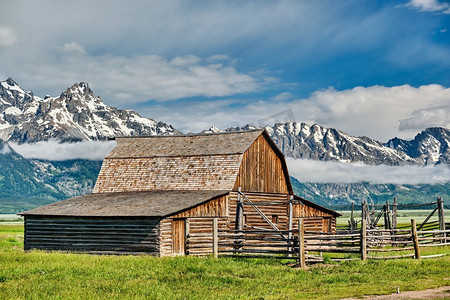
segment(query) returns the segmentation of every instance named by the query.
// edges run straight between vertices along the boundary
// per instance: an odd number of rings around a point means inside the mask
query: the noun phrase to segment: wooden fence
[[[424,256],[420,254],[421,249],[427,247],[446,246],[450,245],[450,229],[442,230],[437,230],[433,227],[423,228],[412,219],[409,228],[387,229],[369,229],[364,218],[360,230],[346,230],[329,233],[305,231],[302,219],[299,219],[299,230],[218,230],[217,220],[213,222],[213,234],[204,234],[200,237],[187,235],[186,248],[186,253],[198,255],[211,254],[215,256],[264,257],[271,257],[281,259],[298,259],[302,268],[307,263],[321,262],[328,259],[333,261],[379,259],[393,259],[410,257],[419,258],[442,256],[444,254]],[[200,238],[205,242],[201,247],[211,249],[206,251],[198,251],[197,246],[191,249],[189,239],[195,240]]]

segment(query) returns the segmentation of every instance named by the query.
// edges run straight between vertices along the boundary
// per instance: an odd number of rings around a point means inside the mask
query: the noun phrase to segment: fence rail
[[[417,226],[414,220],[411,220],[411,226],[397,229],[368,229],[366,221],[362,220],[360,230],[339,230],[333,233],[314,232],[304,230],[302,219],[299,219],[298,230],[230,230],[218,229],[217,221],[213,221],[213,233],[186,234],[186,253],[198,255],[211,254],[215,256],[264,257],[271,257],[279,259],[296,259],[300,261],[300,265],[304,267],[306,263],[320,262],[329,259],[334,261],[378,259],[420,258],[435,257],[442,255],[433,255],[421,256],[420,249],[425,247],[450,246],[450,224],[446,224],[445,230],[437,230],[433,227],[427,228],[423,226]]]

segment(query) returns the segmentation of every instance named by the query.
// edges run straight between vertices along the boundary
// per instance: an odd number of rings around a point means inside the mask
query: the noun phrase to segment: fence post
[[[397,225],[397,216],[398,202],[396,197],[395,196],[393,200],[392,213],[392,228],[395,229],[396,229]]]
[[[361,222],[361,260],[366,261],[367,259],[367,221],[366,219],[362,219]]]
[[[354,213],[354,202],[352,202],[351,209],[350,224],[350,229],[351,231],[355,230],[355,226]]]
[[[411,219],[412,233],[413,245],[414,243],[415,257],[416,259],[420,259],[420,250],[419,246],[417,230],[416,226],[416,222],[415,219]]]
[[[189,255],[189,237],[190,225],[189,220],[187,217],[184,221],[184,230],[185,228],[184,235],[184,243],[185,243],[184,247],[185,255]]]
[[[443,201],[441,197],[438,197],[437,200],[438,214],[439,226],[439,230],[446,230],[445,224],[444,213],[444,208]],[[445,240],[446,234],[447,233],[443,232],[442,237],[444,237],[445,238],[441,240],[441,243],[446,243],[446,238]]]
[[[218,258],[218,220],[217,218],[213,218],[213,254],[214,258]]]
[[[306,267],[305,258],[305,254],[304,235],[304,226],[303,219],[299,218],[298,221],[298,231],[299,251],[299,260],[300,268],[305,269]]]
[[[293,231],[292,233],[293,227],[293,205],[294,197],[295,196],[291,195],[289,197],[289,211],[288,230],[289,230],[288,235],[289,240],[288,245],[289,245],[288,250],[290,252],[288,255],[290,258],[292,255],[292,247]]]
[[[243,200],[241,194],[241,186],[240,188],[239,186],[237,195],[236,212],[235,229],[238,231],[234,233],[237,235],[241,235],[242,234],[243,226],[243,219],[244,219],[243,215],[244,211]],[[243,248],[239,245],[241,245],[241,241],[235,241],[234,244],[235,244],[234,249],[234,254],[236,254],[236,250],[237,251]]]

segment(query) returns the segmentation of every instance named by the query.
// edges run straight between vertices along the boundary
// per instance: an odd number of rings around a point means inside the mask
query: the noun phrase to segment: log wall
[[[188,224],[188,245],[186,248],[187,254],[192,255],[205,255],[212,254],[212,244],[213,240],[212,236],[213,232],[213,218],[209,217],[204,218],[200,217],[194,218],[187,218],[186,221]],[[172,225],[174,218],[168,218],[161,220],[160,242],[161,248],[160,256],[171,256],[175,255],[173,247],[173,239],[172,241],[173,234],[172,230],[173,226]],[[225,230],[228,226],[228,219],[224,217],[217,218],[219,230]]]
[[[336,232],[336,218],[334,217],[303,217],[304,226],[304,230],[308,232],[320,232],[331,233]],[[298,230],[298,218],[294,218],[293,227],[294,230]]]
[[[78,217],[67,217],[25,216],[25,229],[24,250],[34,249],[76,251],[92,253],[109,253],[113,254],[128,253],[143,253],[157,255],[159,254],[159,219],[153,218],[134,218]]]
[[[289,190],[286,176],[288,176],[283,167],[283,163],[279,156],[275,152],[265,138],[264,135],[260,135],[244,154],[241,163],[234,187],[234,191],[241,187],[242,191],[268,193],[289,193]]]

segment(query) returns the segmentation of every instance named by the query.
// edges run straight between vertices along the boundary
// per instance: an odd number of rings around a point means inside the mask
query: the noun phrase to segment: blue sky
[[[224,128],[258,122],[276,113],[292,112],[295,121],[334,127],[355,135],[365,135],[384,141],[395,136],[408,138],[428,126],[450,126],[450,2],[437,0],[369,1],[143,1],[18,1],[2,3],[3,16],[0,22],[0,79],[11,77],[26,89],[32,89],[37,96],[56,95],[76,82],[85,81],[109,105],[137,110],[142,115],[169,123],[185,132],[202,130],[214,125]],[[287,113],[279,121],[291,120]]]

